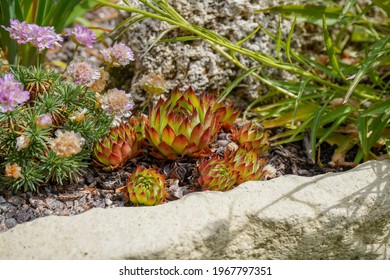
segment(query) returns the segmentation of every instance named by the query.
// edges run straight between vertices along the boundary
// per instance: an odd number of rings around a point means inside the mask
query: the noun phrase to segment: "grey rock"
[[[8,200],[8,202],[18,207],[19,206],[20,206],[26,202],[22,197],[18,196],[11,196]]]
[[[7,202],[6,201],[3,196],[0,196],[0,204]]]
[[[157,44],[145,55],[145,52],[170,25],[164,22],[153,20],[147,20],[130,28],[122,40],[134,49],[135,53],[139,56],[135,65],[133,80],[129,88],[134,95],[140,90],[140,82],[145,74],[152,73],[159,73],[165,78],[170,88],[178,87],[184,89],[192,86],[197,92],[222,90],[238,76],[242,73],[240,69],[214,50],[207,42],[200,40],[189,42],[180,42]],[[235,0],[215,1],[211,0],[197,1],[180,0],[169,2],[186,20],[198,26],[204,27],[228,39],[233,42],[237,42],[245,38],[257,28],[259,23],[275,34],[277,33],[277,15],[270,13],[255,13],[259,9],[277,5],[280,1],[272,0],[265,1]],[[249,49],[271,55],[275,52],[275,42],[261,31],[242,45]],[[238,91],[253,98],[257,97],[260,92],[264,89],[259,81],[249,76],[238,86]],[[247,57],[238,55],[239,62],[249,68],[259,64]],[[284,36],[290,31],[291,23],[283,20],[281,24],[281,31]],[[168,33],[174,37],[183,36],[182,30],[175,30]],[[276,73],[279,78],[282,73],[274,69],[263,68],[269,74]],[[129,1],[132,6],[139,6],[138,1]],[[284,80],[290,76],[283,72]],[[127,18],[126,14],[123,19]]]
[[[29,201],[29,202],[32,206],[36,208],[43,207],[47,207],[47,204],[42,200],[34,198],[30,198]]]
[[[66,207],[68,208],[72,208],[73,206],[73,201],[65,201]]]
[[[5,203],[0,205],[0,209],[6,214],[3,215],[7,218],[12,218],[17,212],[17,207],[12,204],[8,203]]]
[[[17,223],[16,219],[12,218],[8,218],[10,219],[6,219],[4,223],[7,228],[9,229],[17,225]]]
[[[326,174],[312,177],[284,176],[269,181],[247,182],[228,192],[208,192],[192,193],[176,201],[153,207],[126,207],[103,209],[93,209],[81,215],[66,217],[50,216],[19,225],[0,234],[0,259],[7,259],[390,259],[390,241],[388,237],[390,225],[390,161],[369,161],[347,172]]]
[[[87,174],[86,176],[86,180],[88,184],[92,184],[95,180],[94,176],[91,174]]]
[[[22,223],[35,219],[34,210],[29,208],[27,209],[23,209],[17,212],[15,216],[16,219],[18,223]]]

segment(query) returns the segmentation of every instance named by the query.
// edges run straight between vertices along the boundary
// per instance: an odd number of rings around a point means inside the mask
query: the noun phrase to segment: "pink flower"
[[[35,122],[38,128],[45,129],[49,128],[53,123],[53,120],[50,114],[42,114],[38,116],[37,116],[35,120]]]
[[[14,110],[15,106],[24,102],[29,99],[29,92],[23,90],[23,85],[19,82],[15,80],[13,74],[5,74],[3,78],[0,78],[0,109],[2,113]]]
[[[57,46],[60,47],[62,46],[58,43],[63,41],[63,39],[60,35],[55,33],[54,29],[55,28],[50,26],[43,27],[35,26],[33,29],[33,33],[35,34],[35,38],[30,42],[33,45],[38,48],[39,53],[40,53],[45,49],[53,49]]]
[[[113,47],[106,49],[102,50],[101,53],[103,57],[104,62],[114,67],[125,66],[131,62],[129,61],[134,61],[134,54],[132,50],[129,47],[122,43],[115,43]]]
[[[11,39],[16,40],[18,44],[25,44],[29,42],[33,39],[30,35],[31,33],[31,25],[26,23],[27,22],[19,22],[19,20],[12,20],[11,18],[10,23],[10,27],[6,27],[2,26],[5,30],[7,30],[10,34]]]
[[[73,29],[66,29],[66,36],[71,36],[76,42],[76,43],[80,45],[88,48],[92,48],[92,44],[96,42],[96,37],[95,33],[90,30],[89,28],[81,26],[76,24]]]
[[[25,44],[29,43],[38,48],[38,52],[41,53],[45,49],[52,49],[58,46],[62,46],[58,43],[63,41],[63,39],[60,35],[55,33],[54,27],[48,26],[42,27],[35,24],[28,24],[25,22],[21,22],[18,20],[14,20],[10,19],[10,27],[1,26],[10,33],[10,37],[15,40],[16,40],[18,44]]]
[[[82,147],[85,143],[85,139],[83,138],[79,132],[57,130],[54,134],[58,137],[50,140],[50,145],[52,150],[58,155],[62,157],[70,157],[81,152],[82,151]]]
[[[118,117],[119,118],[126,117],[130,117],[132,113],[131,112],[135,105],[131,94],[127,94],[124,90],[119,90],[115,88],[109,90],[104,94],[100,96],[98,100],[101,104],[102,108],[110,114]]]
[[[86,62],[76,62],[72,61],[69,65],[68,70],[67,68],[67,73],[72,79],[76,84],[82,84],[89,87],[93,85],[100,77],[100,73],[99,69]]]

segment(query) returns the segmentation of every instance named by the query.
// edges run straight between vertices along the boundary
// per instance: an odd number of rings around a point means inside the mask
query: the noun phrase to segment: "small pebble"
[[[86,211],[90,209],[91,208],[88,204],[84,204],[82,207],[84,211]]]
[[[114,203],[109,199],[105,199],[105,204],[108,206],[110,206]]]
[[[4,222],[1,222],[0,225],[0,232],[4,232],[4,231],[8,230],[8,229]]]
[[[86,180],[88,184],[92,184],[95,180],[94,176],[92,174],[88,174],[87,176],[86,174]]]
[[[25,203],[25,201],[22,197],[18,196],[13,196],[9,198],[8,201],[10,203],[16,206],[19,206]]]
[[[73,207],[73,201],[66,201],[65,203],[68,209],[69,208]]]
[[[59,214],[61,216],[69,216],[70,214],[69,210],[66,208],[62,210]]]
[[[5,226],[9,229],[17,225],[17,223],[16,219],[12,218],[8,218],[10,219],[6,219],[5,222]]]

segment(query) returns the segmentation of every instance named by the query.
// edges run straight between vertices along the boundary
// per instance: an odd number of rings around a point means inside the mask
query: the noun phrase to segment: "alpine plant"
[[[227,191],[244,182],[252,180],[262,180],[266,178],[268,171],[265,167],[267,162],[267,158],[261,158],[256,150],[246,150],[240,147],[235,151],[230,151],[226,152],[223,158],[214,157],[206,161],[203,161],[198,167],[199,175],[198,182],[203,190],[223,191]]]
[[[264,132],[260,130],[255,128],[253,122],[249,122],[239,129],[233,129],[232,138],[239,146],[248,151],[252,151],[256,152],[259,156],[263,154],[267,151],[269,147],[268,136],[268,132]]]
[[[186,155],[200,156],[205,153],[208,146],[215,138],[217,133],[221,126],[219,122],[223,109],[219,110],[214,110],[208,103],[209,97],[205,95],[199,99],[191,88],[189,88],[183,94],[176,88],[167,100],[160,98],[157,104],[150,109],[149,120],[146,124],[145,131],[146,139],[158,150],[152,152],[152,155],[158,158],[167,158],[171,160],[175,160]]]
[[[109,133],[102,137],[100,141],[95,144],[93,151],[94,158],[96,163],[104,167],[103,170],[109,171],[121,167],[127,160],[136,156],[141,152],[140,145],[139,141],[137,141],[137,134],[136,130],[131,127],[130,123],[122,123],[117,127],[111,128]]]
[[[214,157],[209,160],[205,161],[200,164],[198,168],[200,175],[198,182],[203,190],[222,191],[226,191],[236,187],[237,181],[239,175],[238,171],[234,170],[234,163],[223,158]]]
[[[142,167],[138,167],[132,174],[130,174],[126,182],[126,186],[118,189],[117,191],[125,193],[125,197],[132,203],[135,205],[140,205],[151,206],[163,203],[167,195],[164,178],[164,176],[153,169],[147,169]]]
[[[233,154],[228,157],[230,161],[234,163],[234,170],[238,172],[239,174],[237,181],[238,185],[246,181],[255,180],[262,180],[265,174],[264,168],[267,162],[267,158],[261,158],[254,149],[249,151],[242,148],[238,148]]]
[[[213,104],[213,110],[217,111],[218,109],[221,113],[221,115],[220,122],[224,128],[228,129],[232,129],[234,123],[238,117],[240,113],[240,112],[234,109],[234,105],[233,102],[228,105],[223,104],[225,103],[215,101],[214,98],[210,98],[210,104]]]

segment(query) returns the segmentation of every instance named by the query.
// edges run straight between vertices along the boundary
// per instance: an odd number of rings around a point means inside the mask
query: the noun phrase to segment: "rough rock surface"
[[[0,234],[0,259],[390,259],[390,161],[370,161],[344,173],[333,173],[311,177],[288,175],[270,181],[248,182],[227,193],[205,192],[190,194],[177,201],[154,207],[140,207],[105,209],[94,209],[78,216],[68,217],[50,216],[19,225],[5,232]]]
[[[178,86],[183,90],[191,85],[196,91],[206,91],[222,90],[232,81],[242,73],[240,69],[214,50],[208,43],[201,40],[193,41],[155,44],[145,55],[146,51],[170,25],[164,22],[148,19],[129,29],[122,40],[134,49],[138,56],[133,79],[130,88],[133,92],[137,91],[137,84],[146,73],[162,73],[171,88]],[[260,24],[275,34],[277,33],[277,18],[276,14],[254,13],[259,9],[277,5],[281,1],[269,0],[265,1],[237,0],[216,1],[210,0],[197,1],[193,0],[179,0],[177,1],[169,1],[174,8],[188,21],[195,25],[204,27],[234,42],[242,40],[254,31]],[[242,45],[252,50],[274,55],[275,45],[272,39],[261,31]],[[239,87],[244,94],[253,98],[258,96],[258,92],[262,90],[260,83],[249,76]],[[240,62],[248,67],[259,65],[249,58],[238,55]],[[182,30],[174,29],[163,38],[190,35]],[[285,36],[290,31],[290,22],[282,21],[281,28],[282,32]],[[138,1],[129,1],[132,6],[139,7]],[[269,74],[276,71],[271,69],[264,69]]]

